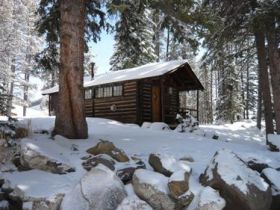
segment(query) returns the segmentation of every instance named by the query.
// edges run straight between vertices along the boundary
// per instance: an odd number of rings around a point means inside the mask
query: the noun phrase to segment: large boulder
[[[79,209],[86,210],[96,209],[109,210],[115,210],[122,201],[126,196],[124,186],[117,176],[111,170],[106,167],[102,165],[99,165],[84,175],[79,184],[70,192],[66,194],[62,202],[60,210],[75,210]]]
[[[106,154],[110,156],[116,160],[120,162],[125,162],[129,161],[129,159],[125,152],[120,149],[116,147],[115,146],[112,142],[103,140],[101,140],[97,145],[93,147],[88,149],[87,152],[94,155],[102,154]]]
[[[235,209],[250,210],[266,210],[270,207],[272,198],[271,195],[271,190],[268,184],[260,177],[259,173],[249,168],[237,155],[232,152],[228,150],[219,150],[214,156],[205,171],[200,177],[201,183],[205,186],[210,186],[215,189],[219,191],[221,195],[226,201],[226,209],[235,210]]]
[[[207,188],[203,188],[195,198],[189,207],[188,210],[223,210],[226,204],[225,200],[221,197],[220,198],[219,192],[210,187],[205,187]]]
[[[160,173],[168,177],[169,177],[176,171],[183,169],[187,171],[190,171],[191,169],[186,163],[185,165],[185,161],[177,161],[174,157],[167,155],[153,154],[153,153],[149,155],[149,163],[154,170],[155,171]]]
[[[274,169],[270,168],[267,168],[263,170],[261,175],[267,182],[271,186],[272,192],[272,202],[270,210],[279,210],[280,206],[280,172]]]
[[[135,192],[139,197],[141,199],[145,201],[155,210],[174,210],[175,208],[175,204],[171,198],[169,196],[169,191],[167,186],[168,182],[168,178],[158,173],[144,169],[140,169],[136,170],[133,176],[133,187]]]
[[[37,169],[51,172],[57,174],[64,174],[75,171],[75,168],[74,168],[67,164],[61,161],[51,157],[46,154],[42,153],[39,148],[31,143],[27,142],[28,143],[23,143],[21,144],[20,157],[20,164],[26,169],[28,168],[33,169]]]

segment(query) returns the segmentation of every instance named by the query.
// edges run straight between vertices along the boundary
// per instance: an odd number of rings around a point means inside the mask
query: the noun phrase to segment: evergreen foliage
[[[119,13],[120,15],[119,19],[116,23],[116,32],[115,39],[116,43],[114,46],[114,53],[111,59],[110,63],[112,67],[111,68],[112,71],[119,70],[129,68],[146,64],[157,60],[157,56],[155,53],[155,47],[153,43],[153,37],[154,35],[152,31],[153,24],[151,11],[145,8],[147,6],[141,1],[137,1],[127,0],[122,2],[116,1],[112,1],[109,7],[111,13]]]

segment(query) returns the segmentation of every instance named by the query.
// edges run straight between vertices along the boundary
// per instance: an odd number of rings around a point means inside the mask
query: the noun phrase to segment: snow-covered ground
[[[33,170],[21,172],[4,173],[4,176],[11,181],[13,185],[17,185],[28,195],[35,197],[47,197],[55,194],[59,192],[67,192],[75,186],[86,172],[81,165],[82,160],[80,158],[88,154],[84,151],[98,143],[100,139],[112,141],[117,147],[122,149],[130,156],[136,156],[140,158],[145,162],[148,169],[151,169],[148,163],[148,158],[151,153],[158,153],[163,156],[173,157],[177,159],[191,156],[195,161],[189,163],[192,169],[192,177],[189,183],[193,189],[197,188],[198,193],[200,186],[198,179],[200,174],[203,173],[216,151],[225,148],[234,152],[245,160],[254,158],[267,163],[271,166],[276,168],[280,168],[280,156],[279,152],[272,152],[268,150],[263,133],[256,129],[254,121],[249,121],[239,122],[232,125],[204,125],[198,130],[193,133],[181,133],[170,130],[165,130],[161,131],[148,128],[141,128],[137,126],[126,125],[112,120],[97,118],[88,118],[89,138],[86,140],[69,140],[57,135],[53,141],[50,136],[45,134],[34,134],[27,139],[22,140],[26,143],[32,144],[44,153],[56,158],[76,168],[76,172],[60,175],[50,173],[38,170]],[[52,117],[31,118],[31,127],[34,131],[42,129],[51,131],[54,124],[54,118]],[[218,140],[211,139],[214,133],[219,136]],[[78,151],[72,151],[73,145],[78,148]],[[22,122],[28,121],[25,117]]]

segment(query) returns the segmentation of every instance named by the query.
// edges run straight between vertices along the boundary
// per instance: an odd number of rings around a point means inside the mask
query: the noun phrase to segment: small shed
[[[179,61],[173,61],[147,64],[142,66],[123,70],[109,72],[96,76],[90,81],[84,82],[85,96],[85,108],[87,117],[96,117],[112,119],[125,123],[134,123],[141,124],[144,122],[164,122],[173,126],[176,122],[176,114],[181,111],[180,108],[185,108],[179,106],[179,95],[180,91],[203,90],[204,88],[186,61],[182,60]],[[53,88],[43,91],[42,95],[49,95],[49,114],[54,116],[57,109],[58,91],[58,86]],[[197,111],[197,117],[198,115],[198,108]]]

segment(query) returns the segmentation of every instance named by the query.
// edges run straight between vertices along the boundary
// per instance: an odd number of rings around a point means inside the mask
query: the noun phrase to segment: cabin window
[[[114,85],[113,88],[113,95],[116,96],[121,96],[122,94],[123,89],[122,85]]]
[[[112,95],[112,87],[111,86],[107,86],[105,87],[104,88],[104,97],[111,97]]]
[[[85,92],[85,99],[91,99],[92,97],[92,89],[86,89]]]
[[[95,89],[95,92],[96,98],[100,98],[104,97],[103,88],[104,87],[99,87]]]
[[[95,88],[95,98],[111,97],[114,96],[121,96],[123,91],[123,89],[122,85],[116,85],[110,86],[112,85],[106,85],[108,86],[99,87]]]

